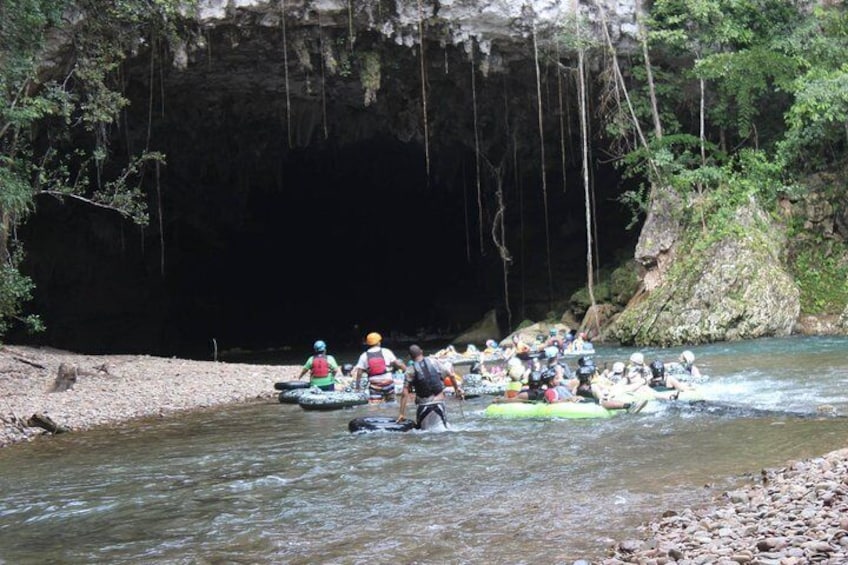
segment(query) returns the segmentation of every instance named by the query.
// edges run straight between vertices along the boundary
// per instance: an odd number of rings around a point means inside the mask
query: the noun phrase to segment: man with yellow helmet
[[[356,390],[360,390],[360,377],[362,373],[368,374],[369,390],[369,402],[385,402],[395,401],[395,386],[392,374],[393,368],[406,372],[406,365],[397,358],[391,350],[381,347],[382,337],[378,332],[371,332],[366,336],[365,343],[368,348],[359,358],[352,372]]]

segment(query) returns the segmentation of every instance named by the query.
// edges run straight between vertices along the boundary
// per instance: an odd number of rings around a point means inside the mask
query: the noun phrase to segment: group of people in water
[[[674,398],[691,386],[670,374],[662,360],[655,360],[648,365],[641,352],[632,353],[627,364],[620,361],[601,371],[589,354],[580,357],[575,371],[560,357],[565,353],[575,351],[574,346],[585,348],[585,336],[576,333],[571,340],[552,329],[547,340],[538,340],[535,348],[518,347],[521,338],[509,340],[514,346],[506,358],[506,375],[508,379],[504,396],[496,398],[496,402],[545,402],[549,403],[593,401],[608,409],[625,409],[637,413],[650,398]],[[360,355],[355,365],[341,366],[327,351],[327,344],[321,340],[314,342],[314,352],[303,365],[299,378],[309,374],[311,384],[325,391],[332,391],[337,381],[358,392],[366,382],[369,401],[373,403],[396,401],[395,373],[404,374],[398,421],[403,421],[409,400],[415,399],[417,428],[426,429],[447,425],[445,394],[449,386],[461,400],[464,396],[461,380],[450,363],[433,356],[426,357],[420,345],[412,345],[409,349],[410,363],[403,362],[389,349],[382,346],[382,335],[372,331],[365,338],[366,350]],[[694,354],[687,350],[679,356],[680,370],[694,379],[700,378],[700,372],[694,364]],[[481,361],[471,372],[479,372],[485,379],[492,376]],[[497,344],[490,340],[487,344],[487,351]]]
[[[579,357],[576,370],[572,370],[554,351],[547,350],[544,357],[535,357],[529,363],[517,358],[511,358],[507,363],[507,375],[509,379],[504,397],[496,400],[503,402],[526,402],[543,401],[547,403],[593,401],[608,409],[627,409],[636,413],[652,398],[673,398],[692,387],[668,372],[665,363],[657,359],[647,365],[642,352],[634,352],[630,357],[628,365],[618,360],[609,368],[599,369],[590,356]],[[683,351],[679,360],[682,370],[696,378],[700,377],[700,372],[694,364],[694,354],[690,351]]]

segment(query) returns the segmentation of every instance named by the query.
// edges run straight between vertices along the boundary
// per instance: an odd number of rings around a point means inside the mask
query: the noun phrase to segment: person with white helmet
[[[397,358],[392,351],[381,346],[382,336],[376,332],[371,332],[366,337],[365,343],[368,348],[359,358],[352,372],[356,391],[360,389],[360,376],[364,373],[368,374],[369,392],[369,401],[373,403],[382,401],[390,402],[396,399],[394,379],[392,373],[394,368],[405,373],[406,369],[405,364]]]
[[[692,351],[686,350],[680,354],[679,361],[685,372],[694,379],[701,379],[701,374],[698,368],[694,365],[695,357]]]
[[[317,340],[313,346],[314,354],[307,359],[302,369],[298,379],[302,379],[305,374],[310,373],[310,385],[319,388],[324,391],[333,391],[335,387],[335,378],[341,375],[340,367],[332,355],[327,355],[327,344],[322,340]]]

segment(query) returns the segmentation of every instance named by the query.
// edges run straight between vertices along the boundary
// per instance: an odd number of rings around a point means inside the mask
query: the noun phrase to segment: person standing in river
[[[368,348],[359,358],[352,372],[356,391],[361,390],[360,377],[365,372],[368,376],[368,383],[369,401],[373,403],[394,401],[396,397],[394,381],[392,375],[393,369],[406,371],[406,367],[402,361],[398,360],[392,351],[381,346],[382,338],[378,332],[371,332],[366,337],[366,344]]]
[[[416,406],[416,428],[425,430],[443,429],[447,427],[447,420],[445,404],[444,383],[445,377],[451,377],[452,382],[458,382],[449,365],[444,365],[436,360],[424,357],[423,351],[419,345],[412,345],[408,350],[412,361],[406,371],[403,393],[400,401],[399,422],[405,419],[405,411],[410,397],[414,394]],[[458,384],[455,388],[456,395],[461,399],[464,393]]]
[[[310,385],[318,388],[326,392],[330,392],[334,391],[335,385],[335,377],[341,376],[340,368],[333,356],[327,354],[327,344],[322,340],[317,340],[313,346],[314,354],[308,358],[302,369],[298,379],[302,379],[305,374],[310,373]]]

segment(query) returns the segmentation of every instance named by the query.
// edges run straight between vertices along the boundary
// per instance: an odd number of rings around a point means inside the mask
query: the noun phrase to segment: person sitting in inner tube
[[[382,337],[378,332],[371,332],[366,337],[366,344],[368,348],[359,358],[355,365],[352,373],[355,385],[355,391],[359,391],[361,387],[360,376],[364,373],[368,375],[368,383],[369,401],[373,403],[394,401],[396,397],[392,370],[396,369],[405,372],[406,368],[405,364],[397,358],[391,350],[381,347]]]
[[[333,356],[327,354],[327,344],[322,340],[317,340],[313,346],[314,354],[308,358],[301,370],[298,380],[302,379],[305,374],[310,373],[310,385],[318,388],[324,391],[334,391],[335,387],[335,377],[341,377],[340,367]]]
[[[579,383],[577,379],[576,379],[567,363],[559,361],[555,352],[550,350],[545,352],[546,364],[544,371],[548,374],[555,372],[561,374],[563,380],[571,391],[576,394],[576,390]]]
[[[485,347],[483,353],[487,355],[493,355],[497,354],[502,353],[502,349],[496,340],[492,339],[488,339],[485,343]]]
[[[636,412],[640,411],[647,401],[633,401],[630,397],[623,400],[614,398],[615,394],[621,394],[615,387],[614,382],[606,376],[607,372],[600,374],[591,357],[581,357],[578,361],[579,366],[576,372],[579,383],[576,391],[576,395],[592,400],[607,409],[625,409]],[[619,375],[624,375],[624,363],[618,363],[614,365],[613,371],[618,371]]]
[[[611,385],[616,383],[622,379],[624,375],[625,369],[625,364],[619,361],[614,363],[613,363],[612,367],[604,370],[601,376],[604,379]]]
[[[522,360],[529,360],[531,351],[531,347],[525,342],[521,338],[520,334],[516,334],[512,336],[512,340],[514,347],[514,356]]]
[[[445,377],[454,378],[451,369],[436,360],[424,357],[423,350],[417,345],[411,345],[409,351],[412,361],[407,368],[400,405],[400,411],[397,421],[401,423],[405,418],[405,411],[410,397],[414,394],[416,406],[416,427],[423,430],[447,427],[447,418],[445,405],[444,382]],[[455,392],[461,399],[464,393],[460,387],[456,385]]]
[[[578,402],[583,401],[581,397],[574,394],[563,382],[563,374],[559,371],[554,371],[546,374],[546,380],[545,382],[547,387],[544,392],[544,401],[548,403],[573,402]]]
[[[555,327],[551,327],[549,331],[549,336],[545,342],[545,348],[550,347],[554,347],[561,352],[563,348],[563,340],[559,333]]]
[[[578,382],[575,392],[578,396],[594,400],[595,396],[593,393],[593,382],[596,376],[596,369],[594,365],[587,363],[578,367],[576,371],[576,378]]]
[[[524,389],[530,373],[530,371],[519,358],[511,358],[507,364],[507,373],[509,380],[506,387],[505,396],[506,399],[516,399]]]
[[[687,350],[682,352],[679,358],[679,361],[685,372],[694,379],[700,379],[701,375],[700,370],[694,365],[695,357],[692,351]]]
[[[682,391],[691,390],[691,388],[677,380],[674,376],[666,373],[664,363],[660,360],[655,360],[650,364],[650,368],[652,376],[648,384],[651,388],[656,389],[666,388],[667,389],[674,389],[678,391]]]
[[[634,352],[630,357],[630,363],[625,372],[624,376],[619,382],[615,384],[612,394],[616,396],[623,394],[639,394],[654,398],[658,395],[648,386],[651,376],[650,369],[644,365],[644,355],[640,352]]]

